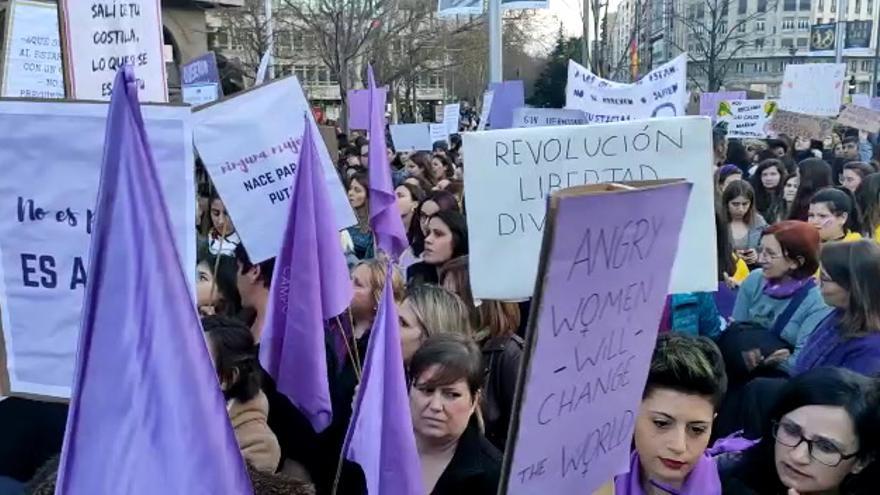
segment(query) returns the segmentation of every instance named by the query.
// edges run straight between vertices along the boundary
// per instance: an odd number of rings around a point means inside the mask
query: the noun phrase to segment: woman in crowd
[[[821,366],[833,366],[845,368],[870,376],[877,376],[880,371],[880,284],[880,246],[871,241],[861,240],[849,243],[830,243],[821,250],[821,265],[820,286],[822,295],[827,305],[835,309],[819,326],[809,339],[796,363],[795,374]]]
[[[348,182],[347,190],[349,202],[357,217],[358,224],[348,228],[347,231],[353,243],[354,248],[353,253],[357,259],[362,260],[372,258],[374,254],[374,243],[373,234],[369,225],[369,182],[368,175],[362,172],[358,172],[351,177]]]
[[[472,332],[467,308],[460,298],[448,290],[434,285],[421,285],[408,288],[404,297],[398,306],[402,353],[405,364],[409,364],[411,358],[427,338],[443,333],[455,333],[470,337]]]
[[[681,294],[674,294],[670,296],[669,328],[677,331],[716,338],[724,328],[723,323],[731,316],[736,297],[736,290],[750,273],[748,266],[734,251],[729,227],[720,206],[716,206],[715,218],[716,238],[716,250],[718,262],[718,291],[713,293],[692,293],[696,296],[683,300]],[[661,322],[661,330],[666,319],[665,314]],[[688,304],[679,304],[680,301]]]
[[[208,247],[210,254],[232,256],[236,248],[241,242],[234,225],[223,202],[215,191],[209,202],[211,222],[211,229],[208,235]]]
[[[615,480],[615,495],[677,494],[682,495],[721,495],[721,483],[714,456],[725,449],[707,452],[715,412],[725,393],[726,379],[722,358],[715,344],[705,337],[695,337],[672,333],[660,335],[652,359],[642,401],[635,421],[634,444],[629,473],[617,476]],[[735,442],[726,442],[728,449],[732,444],[740,449],[750,446],[751,442],[740,440]]]
[[[800,179],[797,193],[790,210],[788,218],[791,220],[807,221],[808,215],[810,201],[815,193],[822,189],[832,186],[832,174],[830,165],[822,159],[808,159],[801,162],[798,166],[798,175]]]
[[[797,193],[800,181],[799,175],[792,175],[787,178],[784,184],[783,191],[784,210],[782,213],[782,218],[788,218],[794,203]]]
[[[818,269],[819,235],[815,228],[803,222],[795,221],[784,221],[767,228],[762,238],[758,260],[760,268],[753,271],[740,287],[732,315],[733,322],[756,325],[764,330],[760,334],[764,336],[760,345],[753,348],[736,348],[746,343],[721,342],[729,369],[742,363],[749,372],[760,366],[764,368],[787,368],[795,362],[800,351],[813,331],[829,312],[815,283],[814,275]]]
[[[433,177],[436,183],[440,184],[440,181],[452,179],[454,177],[455,169],[452,163],[445,155],[436,154],[432,157],[431,166]]]
[[[351,273],[353,289],[353,294],[350,308],[352,321],[352,332],[356,340],[360,341],[372,327],[386,279],[387,271],[387,260],[381,257],[360,262]],[[399,271],[395,269],[392,275],[393,294],[396,301],[402,301],[405,289],[404,281]]]
[[[822,243],[837,241],[843,241],[848,242],[861,239],[858,217],[854,200],[850,193],[839,189],[827,188],[816,193],[810,201],[808,217],[809,223],[817,229]]]
[[[877,493],[877,458],[880,445],[880,394],[876,380],[839,368],[818,368],[795,377],[781,387],[774,405],[764,422],[760,443],[743,453],[742,457],[722,471],[724,495],[767,495],[820,494],[865,495]]]
[[[416,152],[410,156],[408,160],[405,163],[406,169],[410,176],[424,180],[429,184],[430,188],[436,187],[436,180],[434,177],[432,159],[430,154],[426,152]]]
[[[855,196],[860,214],[860,222],[862,226],[864,234],[880,243],[880,173],[874,173],[866,177],[862,182],[856,192]]]
[[[419,187],[407,183],[403,183],[395,188],[395,193],[397,200],[397,204],[404,227],[407,228],[411,225],[413,219],[416,215],[416,209],[424,200],[426,196],[424,191]]]
[[[421,257],[422,261],[409,267],[407,274],[409,283],[428,283],[435,284],[439,283],[439,270],[446,262],[457,257],[468,254],[468,232],[465,218],[458,211],[442,210],[428,218],[424,247]]]
[[[871,165],[867,163],[858,161],[849,161],[843,167],[841,178],[841,185],[854,194],[863,180],[869,175],[877,172],[877,170]]]
[[[268,425],[269,400],[261,390],[261,370],[258,360],[256,346],[251,333],[247,326],[237,320],[219,316],[208,316],[203,319],[202,323],[209,351],[215,367],[223,394],[227,402],[227,408],[238,443],[244,459],[258,470],[273,473],[278,469],[281,458],[281,451],[277,438]]]
[[[199,261],[197,267],[197,284],[196,289],[198,310],[203,316],[218,315],[233,317],[239,315],[242,309],[241,300],[237,287],[238,266],[235,258],[231,256],[214,256],[206,253]]]
[[[410,363],[410,399],[411,415],[422,472],[424,488],[432,495],[490,494],[497,493],[501,466],[501,453],[481,434],[477,416],[477,410],[485,379],[479,347],[467,337],[453,334],[443,334],[428,339],[414,355]]]
[[[757,250],[759,246],[763,230],[768,225],[762,217],[755,212],[755,193],[747,181],[734,181],[727,187],[722,195],[722,202],[735,252],[750,268],[757,265]]]
[[[727,155],[725,163],[729,165],[733,165],[739,169],[741,175],[746,173],[752,165],[751,160],[752,158],[746,147],[742,141],[738,139],[730,139],[728,143]]]
[[[743,176],[743,171],[735,165],[731,164],[728,164],[718,169],[716,184],[718,189],[717,193],[722,194],[729,184],[738,180],[742,180]]]
[[[414,257],[420,257],[424,249],[424,243],[427,232],[428,221],[430,217],[441,211],[460,211],[455,196],[446,191],[433,190],[426,192],[425,198],[419,203],[415,210],[409,225],[404,225],[408,230],[407,237]]]
[[[484,368],[487,376],[485,392],[481,406],[486,436],[499,450],[504,451],[517,380],[525,342],[516,333],[520,323],[521,315],[519,306],[515,303],[492,300],[483,300],[479,306],[475,306],[470,286],[468,256],[462,256],[451,261],[444,266],[442,273],[443,286],[459,296],[469,311],[471,327],[475,330],[474,339],[482,349]]]
[[[751,179],[751,184],[754,190],[755,208],[760,215],[769,223],[773,223],[779,220],[783,210],[782,190],[787,174],[785,167],[782,161],[778,159],[769,159],[761,161]]]

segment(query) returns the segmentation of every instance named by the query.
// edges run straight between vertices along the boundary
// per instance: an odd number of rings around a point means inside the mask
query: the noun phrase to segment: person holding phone
[[[751,268],[757,266],[758,262],[757,248],[760,244],[762,233],[767,224],[761,215],[756,214],[755,207],[755,194],[753,188],[747,181],[737,180],[730,183],[722,194],[722,201],[723,213],[728,224],[735,253]]]

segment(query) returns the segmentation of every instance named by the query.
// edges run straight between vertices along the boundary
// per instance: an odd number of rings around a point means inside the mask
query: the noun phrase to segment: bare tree
[[[685,13],[672,11],[673,19],[684,27],[689,47],[678,46],[673,35],[668,38],[677,49],[688,53],[689,67],[695,69],[707,81],[704,88],[701,80],[689,74],[690,78],[701,91],[716,92],[723,85],[731,62],[741,50],[763,42],[764,36],[756,36],[755,32],[748,29],[749,25],[765,17],[767,11],[775,11],[779,0],[759,0],[757,10],[750,13],[740,11],[741,0],[686,0]],[[738,15],[731,16],[732,10],[739,10]]]
[[[229,37],[229,42],[235,52],[240,55],[238,59],[242,76],[248,78],[251,82],[255,81],[257,72],[261,58],[269,48],[268,25],[262,3],[258,0],[245,0],[241,8],[234,8],[212,9],[212,14],[221,23],[225,35]]]

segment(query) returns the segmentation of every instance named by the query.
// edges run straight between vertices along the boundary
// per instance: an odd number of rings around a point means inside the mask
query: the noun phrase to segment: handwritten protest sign
[[[880,132],[880,112],[852,104],[846,106],[837,118],[839,124],[872,133]]]
[[[769,130],[777,135],[784,134],[790,136],[799,136],[817,140],[822,140],[831,134],[833,127],[833,122],[829,119],[820,118],[788,111],[777,109],[768,126]]]
[[[694,184],[685,222],[682,247],[674,267],[671,288],[672,292],[714,291],[717,286],[716,273],[713,170],[710,119],[703,117],[680,117],[611,124],[504,130],[463,134],[464,154],[473,165],[465,175],[465,192],[468,216],[471,285],[475,297],[482,299],[518,299],[530,297],[534,286],[542,233],[545,225],[546,199],[551,192],[571,186],[623,181],[684,178]]]
[[[771,100],[721,100],[716,111],[716,121],[727,123],[727,138],[766,138],[768,134],[767,124],[777,108],[776,102]]]
[[[315,136],[319,132],[298,80],[292,76],[261,85],[251,90],[194,111],[194,143],[232,219],[244,246],[253,262],[257,263],[277,255],[287,220],[294,178],[298,165],[304,126],[303,114],[307,114]],[[342,229],[356,223],[344,190],[326,148],[319,145],[318,151],[338,228]]]
[[[566,108],[584,111],[588,123],[616,122],[658,117],[685,116],[687,103],[686,78],[686,55],[682,55],[650,72],[636,84],[622,84],[601,78],[574,61],[569,61],[566,91]]]
[[[786,64],[783,82],[780,94],[779,108],[783,110],[817,116],[836,116],[839,112],[842,99],[843,85],[847,64],[819,63],[813,64]]]
[[[579,187],[555,192],[552,196],[541,253],[541,262],[526,347],[502,475],[504,486],[499,492],[511,495],[592,493],[614,475],[627,471],[635,421],[647,376],[664,302],[692,185],[680,180],[638,189],[616,187],[612,185]]]
[[[156,0],[132,0],[117,3],[94,0],[60,0],[64,25],[66,52],[65,66],[70,85],[71,96],[76,99],[109,100],[113,81],[119,67],[125,64],[133,64],[139,87],[139,97],[141,102],[164,102],[168,100],[165,65],[163,53],[163,29],[160,2]]]
[[[567,125],[582,125],[587,123],[586,118],[583,112],[579,110],[565,109],[541,108],[534,108],[522,107],[514,110],[513,122],[515,128],[541,127]]]
[[[429,134],[431,143],[433,148],[433,143],[442,142],[448,142],[449,134],[445,123],[430,123],[429,126]]]
[[[478,126],[477,130],[481,131],[485,129],[489,118],[490,112],[494,98],[494,91],[488,90],[484,92],[482,100],[482,106],[480,114]]]
[[[219,72],[214,52],[208,52],[184,64],[181,70],[181,80],[182,94],[184,102],[197,106],[214,101],[222,96]]]
[[[61,98],[65,97],[57,8],[54,3],[24,0],[12,0],[7,7],[7,24],[1,96],[14,97],[47,98]]]
[[[0,183],[0,304],[9,378],[12,392],[66,398],[70,395],[88,265],[88,251],[93,220],[101,211],[94,211],[102,159],[108,103],[0,101],[0,158],[6,179]],[[189,275],[196,260],[193,226],[195,215],[194,167],[189,108],[145,105],[142,109],[149,143],[153,153],[181,264]],[[131,256],[150,256],[151,245],[140,246]]]
[[[448,104],[444,106],[443,117],[443,122],[446,126],[448,135],[459,133],[460,113],[460,103],[455,104]]]
[[[488,88],[493,92],[492,103],[489,116],[489,122],[492,129],[507,129],[513,127],[513,109],[525,106],[525,102],[523,81],[519,80],[512,80],[498,83],[491,83]]]
[[[401,152],[424,151],[431,151],[433,147],[430,130],[430,124],[426,123],[419,123],[415,124],[393,124],[389,126],[393,143],[396,151]]]
[[[714,121],[717,116],[718,106],[720,102],[734,100],[743,100],[747,97],[745,91],[727,91],[725,92],[703,93],[700,94],[699,105],[699,115],[709,116],[713,118]]]

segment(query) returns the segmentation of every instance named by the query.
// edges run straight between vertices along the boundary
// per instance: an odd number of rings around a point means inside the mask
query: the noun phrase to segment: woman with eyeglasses
[[[824,494],[857,495],[877,494],[879,490],[876,459],[880,445],[880,388],[876,380],[839,368],[817,368],[792,379],[782,387],[771,413],[764,423],[762,438],[758,445],[744,452],[740,458],[722,467],[723,493],[727,495],[791,495]]]

